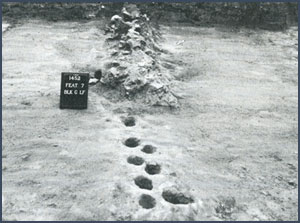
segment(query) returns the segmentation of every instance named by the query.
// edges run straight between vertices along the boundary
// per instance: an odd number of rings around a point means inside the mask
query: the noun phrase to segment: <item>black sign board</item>
[[[60,104],[60,108],[62,109],[66,108],[73,109],[87,109],[88,91],[89,74],[87,73],[79,73],[63,72],[61,76],[61,85]]]

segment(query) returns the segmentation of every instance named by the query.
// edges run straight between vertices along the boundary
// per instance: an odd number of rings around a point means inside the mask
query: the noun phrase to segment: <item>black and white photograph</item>
[[[92,2],[7,2],[2,4],[2,221],[214,221],[298,221],[298,1],[212,2],[197,1],[183,2],[146,1]]]

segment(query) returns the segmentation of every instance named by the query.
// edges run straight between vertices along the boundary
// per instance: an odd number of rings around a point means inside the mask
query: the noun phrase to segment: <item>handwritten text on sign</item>
[[[82,109],[87,108],[88,85],[89,74],[85,73],[62,73],[61,86],[61,99],[60,108],[65,108]]]

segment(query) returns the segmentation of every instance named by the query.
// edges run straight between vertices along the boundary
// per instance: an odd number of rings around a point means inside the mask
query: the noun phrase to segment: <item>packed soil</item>
[[[164,55],[166,60],[177,62],[172,68],[176,79],[172,83],[172,88],[179,98],[180,108],[174,109],[147,106],[133,101],[114,99],[114,91],[105,89],[99,84],[89,87],[88,110],[60,110],[59,105],[61,72],[69,71],[80,72],[90,72],[97,69],[106,52],[102,50],[105,38],[101,21],[79,22],[49,22],[37,20],[29,20],[2,30],[2,212],[3,220],[194,220],[298,220],[298,31],[296,27],[280,32],[220,27],[210,28],[169,25],[160,27],[164,38],[160,46],[170,52]]]

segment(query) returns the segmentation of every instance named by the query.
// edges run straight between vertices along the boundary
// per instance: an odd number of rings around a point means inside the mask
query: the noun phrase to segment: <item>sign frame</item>
[[[88,93],[89,77],[89,73],[71,72],[62,72],[61,75],[61,80],[60,101],[60,109],[87,109],[88,105]]]

